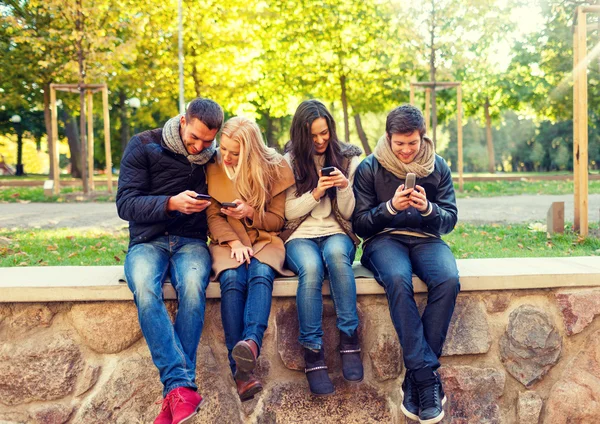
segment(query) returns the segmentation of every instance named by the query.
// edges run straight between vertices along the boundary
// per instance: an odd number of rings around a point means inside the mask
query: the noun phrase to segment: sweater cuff
[[[431,203],[431,202],[428,201],[428,206],[426,211],[421,213],[422,217],[426,217],[430,215],[432,213],[433,207]]]
[[[397,215],[399,211],[394,208],[390,199],[387,203],[386,201],[386,207],[388,211],[391,215]]]

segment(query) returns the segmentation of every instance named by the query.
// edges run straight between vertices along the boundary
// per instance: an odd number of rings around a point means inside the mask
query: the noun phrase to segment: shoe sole
[[[184,424],[189,422],[199,411],[202,406],[205,402],[206,398],[205,400],[204,396],[196,408],[194,412],[180,421],[179,424]]]
[[[335,395],[335,389],[333,392],[329,393],[319,394],[311,392],[310,392],[312,396],[319,398],[324,398],[329,397]]]
[[[402,402],[401,406],[401,410],[405,416],[414,421],[419,421],[419,419],[418,415],[412,413],[406,409]],[[402,387],[400,390],[403,401],[404,399],[404,393]]]
[[[254,356],[254,354],[248,345],[244,343],[245,344],[236,344],[232,352],[232,356],[236,364],[236,368],[242,372],[248,373],[254,370],[256,366],[256,359]]]
[[[252,388],[245,392],[243,396],[240,396],[240,401],[245,402],[254,399],[254,396],[259,393],[263,390],[263,386],[256,386]]]
[[[445,414],[443,410],[442,410],[440,414],[436,417],[432,418],[428,420],[423,420],[419,419],[419,423],[422,424],[434,424],[439,422],[444,418]],[[446,395],[442,400],[442,407],[444,406],[447,400],[447,399]]]

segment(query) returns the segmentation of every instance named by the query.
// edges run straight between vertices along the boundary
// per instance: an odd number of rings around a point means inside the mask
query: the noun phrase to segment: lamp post
[[[140,99],[136,97],[133,97],[127,100],[127,103],[133,110],[132,118],[133,122],[132,128],[134,136],[136,132],[135,127],[135,121],[134,121],[137,111],[140,107],[141,103]]]
[[[21,117],[16,114],[10,118],[10,122],[14,124],[15,131],[17,134],[18,139],[17,142],[17,159],[16,172],[16,176],[24,176],[24,168],[22,163],[22,159],[23,143],[22,138],[23,130],[21,124]]]

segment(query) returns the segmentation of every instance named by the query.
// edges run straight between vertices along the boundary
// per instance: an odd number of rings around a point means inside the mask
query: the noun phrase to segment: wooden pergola
[[[578,6],[575,11],[573,29],[573,152],[574,206],[574,230],[579,231],[582,236],[588,235],[588,129],[588,119],[587,66],[588,62],[587,51],[587,30],[586,19],[587,13],[593,13],[600,14],[600,6]]]
[[[58,125],[56,95],[56,91],[85,94],[85,102],[82,95],[80,129],[81,135],[82,173],[83,190],[86,195],[94,189],[93,171],[94,149],[93,120],[93,93],[102,92],[105,149],[106,163],[106,170],[108,190],[111,194],[113,190],[112,181],[112,166],[110,136],[110,129],[108,105],[108,90],[106,84],[50,84],[50,101],[52,140],[51,166],[53,177],[53,194],[58,195],[60,191],[59,182],[59,176]],[[85,128],[86,108],[87,110],[87,138]]]
[[[458,162],[459,184],[459,190],[463,192],[463,142],[462,119],[462,91],[461,82],[412,82],[410,85],[410,104],[414,106],[415,100],[415,88],[425,89],[425,118],[427,129],[431,128],[431,115],[430,111],[431,103],[431,92],[433,88],[435,91],[456,87],[457,103],[457,127],[458,149]]]

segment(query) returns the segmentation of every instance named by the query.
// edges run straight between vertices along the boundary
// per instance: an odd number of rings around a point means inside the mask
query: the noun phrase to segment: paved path
[[[10,203],[0,205],[0,228],[9,229],[17,227],[22,228],[62,228],[60,227],[119,229],[126,227],[127,223],[117,216],[115,204],[109,203],[32,203],[26,204]],[[573,221],[573,195],[524,195],[487,198],[480,198],[458,199],[459,215],[459,221],[473,223],[492,223],[545,222],[547,210],[552,202],[559,201],[565,201],[565,221]],[[600,194],[589,195],[589,217],[592,222],[598,220],[598,212],[600,208]]]

